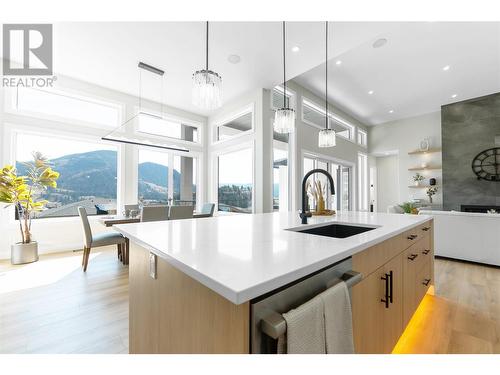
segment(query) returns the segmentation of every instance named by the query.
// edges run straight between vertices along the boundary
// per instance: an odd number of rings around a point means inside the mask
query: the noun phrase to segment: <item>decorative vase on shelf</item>
[[[434,178],[430,178],[429,183],[430,186],[435,186],[436,184],[436,179]]]
[[[420,181],[414,181],[414,183],[416,187],[420,186]]]
[[[429,201],[431,205],[433,202],[432,196],[429,196]]]

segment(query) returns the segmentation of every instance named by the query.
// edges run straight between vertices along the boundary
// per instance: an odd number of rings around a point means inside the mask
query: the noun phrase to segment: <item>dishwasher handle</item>
[[[273,339],[277,339],[281,336],[286,333],[286,322],[282,315],[274,311],[261,320],[260,326],[262,332]],[[358,283],[362,280],[363,276],[360,272],[353,271],[349,271],[342,274],[341,280],[345,282],[348,288],[350,288]]]

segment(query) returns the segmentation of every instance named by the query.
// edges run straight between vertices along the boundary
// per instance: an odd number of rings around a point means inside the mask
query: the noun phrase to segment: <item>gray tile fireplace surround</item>
[[[482,180],[478,180],[471,167],[472,160],[480,152],[487,149],[500,146],[495,144],[495,136],[500,136],[500,92],[487,96],[442,106],[441,110],[442,140],[443,188],[443,210],[460,210],[462,205],[500,206],[500,182],[493,182]]]

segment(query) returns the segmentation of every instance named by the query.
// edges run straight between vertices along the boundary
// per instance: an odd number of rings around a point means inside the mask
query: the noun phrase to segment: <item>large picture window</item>
[[[12,107],[17,112],[40,117],[45,117],[50,119],[74,121],[92,124],[104,125],[110,127],[118,126],[120,121],[120,110],[119,106],[108,103],[103,103],[87,98],[71,95],[66,93],[32,88],[19,88],[16,93],[13,93]]]
[[[251,147],[240,150],[223,154],[218,156],[218,211],[246,213],[251,213],[253,205],[252,197],[253,191],[253,155]]]
[[[302,119],[305,123],[321,129],[325,127],[325,109],[307,99],[303,98],[302,103]],[[339,116],[329,111],[328,115],[330,128],[335,129],[336,135],[349,140],[354,141],[355,127]]]
[[[198,127],[183,123],[183,121],[173,119],[163,118],[158,116],[145,113],[138,114],[138,122],[137,131],[150,135],[165,137],[180,140],[197,143],[199,143],[199,131]]]
[[[154,151],[147,149],[139,149],[138,174],[138,189],[139,201],[145,205],[158,204],[167,204],[169,199],[168,188],[169,166],[169,154],[164,152]],[[174,178],[178,177],[174,171]]]
[[[45,210],[37,214],[37,218],[78,216],[77,208],[81,206],[85,207],[89,215],[116,211],[117,185],[117,150],[115,146],[94,142],[89,142],[64,138],[56,136],[40,135],[18,132],[16,136],[16,167],[21,175],[27,170],[23,163],[32,160],[32,152],[38,151],[48,158],[54,170],[60,173],[56,188],[49,188],[47,192],[42,193],[40,197],[49,201]]]

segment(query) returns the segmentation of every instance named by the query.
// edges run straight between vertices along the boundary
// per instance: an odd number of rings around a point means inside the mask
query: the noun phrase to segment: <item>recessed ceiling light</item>
[[[291,50],[294,52],[299,52],[300,51],[300,47],[296,46],[293,46]]]
[[[372,90],[371,90],[367,92],[369,93],[367,94],[371,95],[375,92]]]
[[[441,69],[444,71],[448,71],[450,68],[450,66],[448,65],[445,66]]]
[[[342,63],[342,61],[341,60],[337,60],[336,63],[336,65],[341,65]]]
[[[391,114],[395,111],[391,109],[390,111],[389,109],[389,113],[391,113]]]
[[[456,98],[457,96],[457,94],[455,94],[451,95],[452,98]]]
[[[372,48],[379,48],[383,46],[387,43],[387,39],[383,38],[379,38],[381,39],[378,39],[374,42],[372,46],[374,47]]]
[[[228,56],[228,61],[233,64],[236,64],[240,62],[241,61],[241,57],[239,55],[233,54]]]

